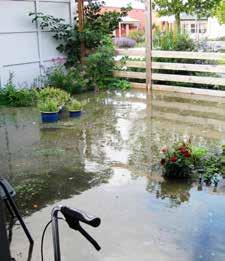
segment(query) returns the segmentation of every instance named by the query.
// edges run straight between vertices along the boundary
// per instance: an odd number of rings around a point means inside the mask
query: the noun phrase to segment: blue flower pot
[[[80,117],[82,112],[80,111],[69,111],[69,116],[73,118],[76,117]]]
[[[59,112],[41,112],[41,118],[43,123],[48,123],[57,122],[59,118],[58,113]]]

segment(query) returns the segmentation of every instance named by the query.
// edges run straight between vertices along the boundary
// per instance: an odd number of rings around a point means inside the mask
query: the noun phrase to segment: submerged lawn
[[[40,240],[43,227],[49,221],[52,205],[62,204],[83,209],[102,217],[102,226],[98,229],[88,229],[100,243],[102,250],[98,253],[82,238],[62,223],[60,227],[61,234],[62,256],[64,260],[99,261],[141,261],[158,260],[162,261],[187,260],[225,260],[224,240],[225,230],[225,185],[221,184],[215,191],[212,187],[199,190],[197,182],[170,182],[162,180],[157,167],[160,158],[159,149],[165,144],[170,145],[185,134],[191,136],[194,144],[204,146],[212,150],[225,143],[225,99],[169,93],[154,93],[152,98],[143,92],[132,91],[127,93],[89,94],[78,97],[88,102],[82,118],[70,120],[64,115],[58,124],[40,124],[38,110],[27,108],[0,108],[0,156],[1,174],[9,179],[16,189],[18,203],[35,240],[32,261],[40,260]],[[13,235],[11,250],[17,261],[27,260],[28,250],[28,242],[20,227],[16,225],[12,229]],[[53,260],[53,255],[50,229],[45,240],[45,260]]]

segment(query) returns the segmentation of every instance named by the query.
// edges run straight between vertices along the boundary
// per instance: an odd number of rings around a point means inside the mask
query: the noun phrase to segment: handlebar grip
[[[67,220],[71,227],[72,228],[76,229],[76,222],[80,222],[79,221],[89,225],[93,227],[97,227],[100,225],[101,221],[101,219],[88,214],[81,210],[69,208],[65,206],[62,206],[61,209],[61,211],[65,218]],[[73,225],[74,223],[74,227]]]

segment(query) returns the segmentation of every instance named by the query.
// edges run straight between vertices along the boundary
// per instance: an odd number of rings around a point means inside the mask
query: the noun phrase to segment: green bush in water
[[[22,107],[31,106],[35,105],[35,104],[37,100],[36,91],[33,89],[23,88],[17,89],[13,82],[13,75],[11,75],[7,84],[2,88],[0,88],[0,105],[7,105],[17,107]]]
[[[80,102],[75,99],[72,99],[69,105],[68,106],[69,111],[81,111],[82,105]]]
[[[38,107],[41,112],[58,112],[59,110],[59,108],[58,101],[54,99],[48,99],[44,101],[40,101],[38,104]]]
[[[67,101],[68,102],[70,98],[70,94],[63,90],[57,88],[51,87],[46,87],[38,91],[37,92],[38,101],[41,102],[43,102],[47,100],[52,99],[58,102],[58,106],[64,105]]]

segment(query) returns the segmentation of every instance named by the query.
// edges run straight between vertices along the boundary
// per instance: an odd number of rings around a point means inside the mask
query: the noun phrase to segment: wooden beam
[[[132,68],[141,68],[145,69],[146,67],[146,62],[144,61],[128,61],[130,60],[126,61],[126,63],[124,64],[119,61],[117,61],[114,63],[118,66],[124,66]]]
[[[142,80],[146,79],[146,73],[144,72],[139,72],[123,71],[114,71],[114,76],[117,77],[127,78],[140,79],[144,79]]]
[[[225,101],[225,91],[217,90],[203,89],[195,88],[181,87],[177,86],[153,84],[152,86],[152,90],[157,91],[162,91],[168,94],[170,98],[170,96],[175,97],[179,97],[187,99],[202,100],[204,101],[207,100],[210,102],[219,102],[224,103]],[[132,88],[140,89],[144,89],[145,87],[145,83],[130,82]],[[202,96],[208,96],[207,98]],[[191,96],[186,96],[189,95]]]
[[[201,52],[191,52],[171,51],[166,51],[152,50],[152,57],[159,58],[159,57],[164,58],[177,58],[186,59],[205,60],[225,60],[225,53]],[[145,56],[145,48],[132,48],[128,49],[118,48],[117,50],[117,54],[119,55],[123,55],[136,57],[140,57],[144,58]]]
[[[196,88],[191,88],[176,86],[167,85],[153,84],[153,90],[170,92],[179,93],[185,94],[185,98],[187,94],[203,95],[214,96],[211,101],[216,102],[214,101],[221,102],[221,103],[225,101],[224,99],[225,95],[225,91],[217,90],[204,89]],[[206,98],[203,98],[199,96],[198,98],[197,96],[197,100],[203,100],[205,101]],[[216,99],[216,101],[214,97],[218,97]],[[177,97],[177,94],[174,95]],[[222,100],[218,100],[218,98],[220,99]],[[193,96],[192,99],[194,98]],[[210,100],[209,101],[210,103]]]
[[[152,68],[155,69],[169,70],[182,71],[202,72],[213,73],[225,73],[225,65],[214,65],[196,64],[191,64],[179,63],[153,62],[152,64]]]
[[[183,75],[169,74],[153,73],[152,78],[153,80],[162,81],[170,81],[177,82],[192,83],[210,85],[220,85],[225,86],[225,78],[206,77],[198,76],[189,76]]]
[[[78,27],[80,32],[84,31],[83,30],[84,24],[84,15],[83,11],[84,5],[84,0],[78,0]]]
[[[152,81],[152,5],[151,0],[145,0],[145,33],[146,49],[145,47],[146,53],[146,90],[150,90],[151,89]]]
[[[156,51],[156,50],[152,52],[153,57],[159,58],[157,57],[166,58],[180,58],[187,59],[204,60],[225,60],[225,53],[216,53],[210,52],[212,53],[206,52],[191,52],[173,51]]]
[[[225,65],[220,65],[196,64],[177,63],[157,62],[152,62],[152,69],[168,70],[183,71],[203,72],[205,72],[210,73],[208,72],[217,73],[225,73]],[[130,61],[128,60],[124,65],[125,66],[129,68],[146,68],[146,62],[144,61]],[[121,66],[123,66],[123,64],[119,61],[116,61],[116,65]]]
[[[78,26],[79,32],[82,32],[84,27],[84,0],[78,0]],[[81,61],[82,63],[82,59],[85,55],[85,47],[83,42],[81,42],[80,47],[80,51]]]
[[[152,78],[153,80],[162,81],[168,81],[177,82],[192,83],[209,85],[220,85],[225,86],[225,78],[208,77],[196,76],[181,75],[173,74],[166,74],[158,73],[154,73],[152,74]],[[122,71],[114,71],[114,76],[117,77],[127,78],[134,79],[145,79],[146,75],[144,72],[140,72]]]

